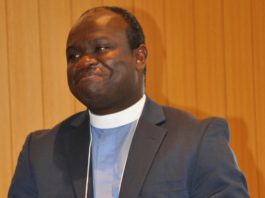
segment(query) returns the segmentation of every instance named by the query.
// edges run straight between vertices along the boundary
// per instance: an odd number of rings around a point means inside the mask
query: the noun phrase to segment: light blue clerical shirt
[[[122,111],[112,114],[105,115],[101,116],[93,114],[89,111],[91,128],[92,140],[92,162],[93,182],[93,186],[94,198],[118,198],[124,170],[133,136],[139,119],[141,115],[144,105],[146,97],[145,98],[145,94],[139,101],[130,107]]]

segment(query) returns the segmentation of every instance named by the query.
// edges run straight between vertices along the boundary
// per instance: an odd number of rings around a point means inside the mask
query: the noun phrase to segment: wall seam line
[[[193,59],[194,63],[193,61],[194,67],[193,65],[194,70],[194,74],[195,84],[194,83],[195,91],[195,112],[197,116],[199,116],[198,103],[198,78],[197,73],[198,69],[197,58],[196,39],[196,27],[195,10],[195,0],[192,0],[192,20],[193,28],[192,33],[193,31],[193,57],[194,55]]]
[[[5,7],[6,13],[5,11],[6,19],[6,36],[7,40],[6,44],[7,54],[7,63],[8,81],[8,90],[9,104],[9,108],[10,132],[11,132],[10,135],[11,155],[11,169],[13,173],[13,167],[15,166],[14,155],[14,141],[13,143],[14,137],[13,138],[14,134],[12,115],[13,115],[12,110],[12,100],[11,93],[12,95],[11,80],[10,62],[10,51],[8,41],[10,40],[9,33],[8,16],[8,7],[7,0],[5,0]]]
[[[260,197],[260,178],[259,180],[260,175],[258,173],[260,163],[259,162],[257,140],[257,111],[256,90],[256,82],[255,78],[256,70],[254,56],[255,58],[254,47],[254,35],[253,30],[254,32],[253,15],[253,1],[250,0],[250,15],[251,33],[251,53],[252,69],[253,67],[252,74],[252,89],[253,93],[252,93],[254,98],[253,102],[254,109],[253,107],[254,115],[254,120],[255,141],[255,151],[257,159],[258,167],[257,171],[256,173],[258,178],[257,179],[258,186],[257,187],[258,190],[257,191],[258,197]]]
[[[43,60],[43,56],[42,43],[43,45],[42,38],[42,34],[41,29],[42,31],[41,24],[41,15],[40,0],[37,0],[38,24],[38,29],[39,47],[40,58],[39,62],[40,66],[40,70],[41,74],[40,73],[41,94],[42,112],[42,124],[44,128],[46,124],[45,113],[45,108],[44,91],[44,73]]]

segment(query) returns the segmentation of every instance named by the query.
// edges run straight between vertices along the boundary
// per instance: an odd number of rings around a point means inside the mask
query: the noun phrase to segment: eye
[[[96,46],[94,50],[95,53],[102,53],[109,50],[111,48],[108,46]]]
[[[79,59],[81,55],[80,53],[69,53],[67,56],[68,63],[69,62],[73,62]]]

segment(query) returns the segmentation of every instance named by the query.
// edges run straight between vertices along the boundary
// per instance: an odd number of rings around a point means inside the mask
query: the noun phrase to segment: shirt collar
[[[90,110],[89,112],[90,120],[90,124],[94,127],[103,129],[112,128],[113,128],[125,125],[137,120],[140,118],[146,100],[146,96],[144,94],[143,97],[134,104],[131,106],[123,110],[112,114],[103,115],[99,115],[93,114]]]

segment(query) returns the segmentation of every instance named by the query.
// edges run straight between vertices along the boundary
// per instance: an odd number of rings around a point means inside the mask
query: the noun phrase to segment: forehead
[[[127,26],[128,26],[125,20],[119,15],[111,11],[106,9],[101,8],[99,9],[92,10],[86,13],[82,16],[79,19],[74,25],[70,31],[69,36],[73,36],[77,34],[84,33],[91,33],[96,32],[101,30],[109,32],[113,31],[114,32],[123,31],[121,30],[126,30]]]

